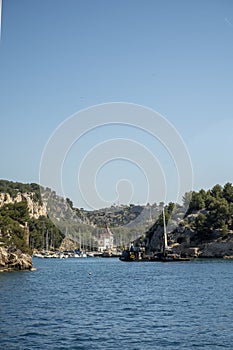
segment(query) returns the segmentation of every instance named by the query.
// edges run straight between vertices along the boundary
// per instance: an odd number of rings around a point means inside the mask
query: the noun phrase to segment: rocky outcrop
[[[159,226],[156,231],[156,233],[153,233],[150,238],[148,237],[145,238],[145,243],[146,249],[148,254],[155,251],[160,251],[162,250],[163,242],[163,228]]]
[[[16,270],[16,271],[23,270],[31,270],[32,268],[32,257],[28,254],[23,253],[19,250],[1,246],[3,247],[0,247],[0,273],[1,271],[5,271]]]
[[[175,253],[182,254],[180,255],[189,257],[210,258],[225,258],[230,257],[230,259],[233,255],[233,239],[229,238],[231,239],[229,239],[225,241],[219,241],[207,242],[203,244],[201,244],[197,247],[191,247],[185,243],[183,244],[176,244],[172,249]]]
[[[194,230],[195,226],[195,220],[199,214],[206,214],[205,210],[193,212],[185,217],[185,218],[182,222],[176,221],[171,221],[167,226],[167,232],[168,244],[174,254],[178,254],[184,257],[213,258],[233,258],[233,231],[229,230],[225,233],[220,229],[211,230],[211,235],[200,234]],[[164,234],[163,236],[164,228],[156,224],[147,231],[144,241],[147,253],[157,252],[162,250],[163,246]]]
[[[182,257],[186,257],[195,258],[199,257],[201,253],[200,248],[201,247],[191,247],[185,243],[181,244],[176,244],[172,247],[172,251],[176,254],[178,254],[182,256]]]
[[[201,247],[201,251],[199,255],[199,257],[208,258],[221,258],[233,255],[233,240],[231,239],[230,239],[226,241],[214,242],[206,243]]]
[[[76,241],[75,243],[74,240],[71,239],[67,237],[66,236],[63,240],[59,249],[62,251],[70,250],[74,250],[78,248],[79,246]]]
[[[179,254],[182,256],[187,257],[212,258],[225,258],[233,256],[233,236],[225,240],[219,239],[212,241],[198,244],[194,246],[190,242],[190,236],[193,236],[193,231],[186,230],[186,235],[182,234],[178,235],[177,232],[175,236],[172,241],[169,245],[174,253]],[[157,251],[161,251],[162,245],[163,235],[162,230],[158,230],[151,238],[150,242],[148,242],[147,247],[147,251],[150,252]],[[177,241],[181,241],[181,243],[177,243]]]
[[[4,205],[5,204],[14,203],[18,203],[23,201],[28,203],[27,204],[28,208],[30,217],[33,217],[37,219],[41,216],[47,216],[47,212],[46,207],[44,203],[42,204],[39,203],[33,199],[34,195],[34,193],[33,192],[27,193],[23,193],[19,192],[15,197],[11,197],[9,193],[0,193],[0,207]]]

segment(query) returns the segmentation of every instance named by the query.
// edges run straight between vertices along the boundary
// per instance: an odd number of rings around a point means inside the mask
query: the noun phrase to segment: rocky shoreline
[[[233,256],[233,242],[230,238],[229,240],[218,242],[212,242],[204,243],[198,246],[194,247],[189,246],[185,243],[174,246],[172,249],[175,253],[181,254],[182,256],[198,258],[220,258],[231,259]]]
[[[0,247],[0,272],[9,271],[20,271],[29,270],[27,271],[33,270],[32,259],[32,258],[29,254],[23,253],[18,249],[14,249],[7,247]]]
[[[225,239],[221,238],[207,242],[194,242],[197,244],[190,243],[190,237],[196,233],[192,231],[186,230],[186,235],[178,232],[172,235],[173,241],[170,245],[173,252],[180,255],[184,257],[195,258],[232,258],[233,254],[233,235],[231,234]],[[160,228],[153,235],[150,241],[146,243],[146,248],[148,252],[161,251],[162,229]],[[180,237],[185,241],[181,243],[177,243]]]

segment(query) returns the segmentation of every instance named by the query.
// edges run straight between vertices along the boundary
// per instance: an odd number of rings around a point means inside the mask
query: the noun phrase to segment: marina
[[[33,256],[35,258],[56,259],[57,259],[78,258],[76,259],[84,258],[118,258],[121,256],[121,252],[114,252],[116,253],[108,252],[103,252],[93,251],[89,252],[83,251],[76,250],[72,251],[43,251],[34,253]]]

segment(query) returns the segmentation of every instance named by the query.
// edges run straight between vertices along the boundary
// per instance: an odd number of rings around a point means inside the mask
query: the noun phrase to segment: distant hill
[[[28,184],[4,180],[0,180],[0,229],[3,233],[6,227],[10,230],[9,224],[7,227],[2,217],[8,212],[9,207],[12,208],[12,212],[23,203],[26,213],[24,218],[15,217],[11,215],[11,219],[20,225],[27,223],[28,233],[28,248],[25,243],[24,249],[43,249],[46,245],[46,234],[48,230],[48,238],[49,246],[56,249],[60,247],[61,242],[65,235],[72,240],[80,242],[88,248],[96,246],[99,230],[107,225],[109,226],[114,234],[115,244],[119,246],[124,246],[145,232],[157,218],[161,209],[159,206],[153,205],[142,206],[133,204],[117,206],[90,211],[73,207],[72,201],[68,198],[65,199],[59,196],[51,189],[47,188],[45,189],[34,183]],[[18,220],[24,220],[23,223]],[[16,235],[14,239],[16,242]]]

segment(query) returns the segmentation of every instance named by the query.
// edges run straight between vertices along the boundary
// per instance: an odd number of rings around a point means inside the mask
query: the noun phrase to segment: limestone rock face
[[[19,270],[31,270],[32,268],[32,257],[28,254],[23,253],[19,250],[16,249],[12,251],[12,249],[5,247],[0,247],[0,271]]]
[[[198,240],[197,233],[193,229],[188,223],[192,223],[195,219],[199,213],[192,213],[185,218],[185,225],[173,225],[167,226],[168,238],[168,244],[171,249],[173,253],[179,254],[184,257],[199,258],[233,258],[233,231],[229,231],[227,236],[225,239],[222,235],[222,230],[217,230],[213,231],[211,240],[201,241],[203,240]],[[145,239],[146,250],[148,253],[152,252],[161,251],[163,240],[163,227],[157,226],[154,230],[152,225],[152,228],[149,230]],[[175,230],[171,230],[174,228],[175,226]]]
[[[222,258],[226,256],[232,256],[233,254],[233,240],[226,240],[228,241],[216,242],[212,242],[204,244],[201,252],[199,256],[202,257],[209,258],[207,257],[216,258]]]
[[[146,248],[148,253],[152,251],[161,251],[163,242],[163,229],[160,227],[159,227],[155,234],[152,235],[151,240],[146,242]]]
[[[172,251],[177,254],[179,254],[184,257],[196,258],[200,256],[201,252],[199,247],[190,247],[187,243],[183,243],[181,244],[177,244],[172,247]]]
[[[45,204],[40,205],[37,201],[33,200],[33,193],[23,193],[19,192],[15,198],[11,197],[10,194],[6,193],[0,193],[0,207],[4,205],[5,204],[14,203],[18,203],[23,201],[28,203],[27,204],[28,208],[30,217],[33,217],[37,219],[41,216],[47,216],[47,212]]]

